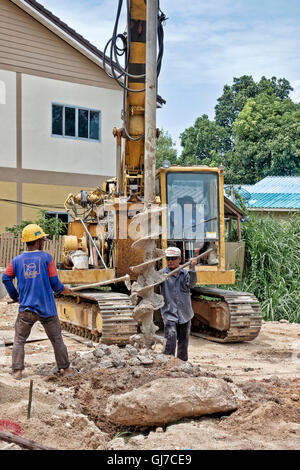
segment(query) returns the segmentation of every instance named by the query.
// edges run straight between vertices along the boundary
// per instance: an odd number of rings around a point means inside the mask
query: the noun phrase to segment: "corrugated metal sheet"
[[[280,177],[274,176],[270,176],[263,179],[257,183],[253,185],[243,185],[240,187],[251,193],[258,193],[295,194],[300,194],[300,176],[284,176]]]
[[[235,189],[243,198],[246,206],[250,208],[281,209],[300,209],[300,177],[294,176],[284,176],[280,177],[274,176],[269,176],[253,185],[234,185]]]
[[[250,199],[246,200],[246,206],[250,208],[267,208],[290,209],[300,209],[300,194],[292,194],[284,193],[286,194],[270,193],[252,193]]]

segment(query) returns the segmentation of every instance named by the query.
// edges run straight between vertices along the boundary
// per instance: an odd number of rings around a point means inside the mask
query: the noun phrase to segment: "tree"
[[[249,98],[254,98],[259,94],[263,93],[265,94],[274,95],[282,101],[288,97],[289,92],[293,90],[289,82],[285,79],[278,79],[275,77],[268,79],[263,76],[257,84],[251,76],[244,75],[238,78],[234,77],[232,86],[225,85],[223,89],[223,94],[217,101],[218,103],[215,107],[215,120],[217,124],[225,127],[230,128]]]
[[[174,147],[175,144],[172,139],[168,132],[161,129],[159,137],[157,140],[156,157],[156,168],[161,167],[163,160],[167,160],[173,165],[178,164],[177,159],[177,151]]]
[[[221,126],[230,129],[233,123],[249,98],[257,96],[258,90],[258,86],[251,76],[244,75],[244,76],[237,78],[233,78],[233,86],[225,85],[223,89],[223,93],[221,97],[217,99],[218,104],[215,107],[215,122]]]
[[[299,130],[299,106],[292,102],[288,97],[292,88],[286,79],[273,77],[269,79],[263,76],[257,83],[251,76],[245,75],[238,78],[234,78],[231,86],[225,85],[221,96],[217,101],[215,108],[215,119],[211,122],[206,114],[196,119],[195,124],[184,131],[180,136],[183,149],[179,161],[182,165],[199,164],[205,164],[216,167],[222,163],[225,167],[225,183],[251,183],[268,175],[294,175],[300,173],[299,158],[300,135]]]
[[[179,158],[179,163],[186,166],[198,164],[205,165],[209,165],[213,166],[218,165],[224,161],[226,150],[228,146],[228,141],[230,138],[230,134],[227,129],[210,120],[206,114],[196,119],[195,124],[187,129],[180,135],[181,143],[183,150],[181,155]]]
[[[235,144],[231,168],[236,167],[235,182],[254,183],[268,175],[280,176],[298,174],[300,167],[300,106],[294,103],[288,98],[282,101],[273,94],[261,93],[254,99],[249,99],[232,126],[233,136]]]
[[[18,225],[14,225],[11,227],[6,227],[6,231],[14,233],[14,238],[21,234],[24,227],[29,224],[36,224],[40,226],[49,236],[49,238],[53,238],[54,235],[56,238],[60,235],[65,233],[67,226],[68,225],[58,218],[48,217],[45,210],[39,210],[40,214],[39,218],[35,221],[29,221],[25,220],[21,222],[22,223]]]

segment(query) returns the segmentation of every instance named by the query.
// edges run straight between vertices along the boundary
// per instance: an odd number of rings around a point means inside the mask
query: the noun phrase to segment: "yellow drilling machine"
[[[225,269],[225,241],[223,167],[194,166],[190,167],[172,166],[166,160],[161,168],[155,170],[155,153],[158,134],[156,127],[156,110],[163,100],[157,95],[157,79],[160,69],[163,50],[163,23],[166,19],[159,7],[158,0],[130,0],[127,4],[127,34],[117,34],[122,0],[119,0],[118,10],[114,32],[104,51],[104,70],[120,84],[124,94],[122,115],[123,127],[112,129],[116,142],[116,176],[91,192],[81,191],[77,194],[69,194],[65,202],[65,208],[73,219],[68,225],[68,235],[63,237],[63,247],[59,275],[61,281],[74,287],[74,296],[57,296],[58,316],[64,328],[76,334],[108,344],[126,344],[137,331],[144,313],[159,312],[163,300],[153,289],[163,281],[159,269],[165,265],[164,250],[170,245],[180,247],[184,263],[194,256],[203,254],[196,268],[199,287],[192,289],[192,299],[194,311],[193,330],[208,339],[221,342],[250,341],[258,335],[261,327],[261,311],[258,301],[252,294],[218,289],[210,286],[235,284],[235,271]],[[121,66],[120,55],[124,56]]]

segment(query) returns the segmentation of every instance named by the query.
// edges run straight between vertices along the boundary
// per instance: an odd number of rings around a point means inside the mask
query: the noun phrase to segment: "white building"
[[[0,0],[0,233],[8,226],[27,220],[36,220],[39,208],[35,204],[52,211],[63,211],[63,203],[68,193],[97,187],[107,178],[115,175],[115,140],[112,133],[114,127],[121,127],[122,89],[104,73],[102,63],[103,53],[34,0]]]

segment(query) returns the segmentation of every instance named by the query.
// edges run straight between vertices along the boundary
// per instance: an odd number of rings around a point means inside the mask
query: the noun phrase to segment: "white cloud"
[[[300,87],[298,77],[300,76],[299,61],[300,32],[297,16],[300,11],[300,5],[298,0],[221,0],[186,0],[160,0],[160,6],[168,18],[165,27],[165,51],[159,83],[159,92],[167,101],[166,107],[158,113],[159,124],[171,133],[174,140],[187,127],[193,124],[197,116],[206,113],[212,118],[215,104],[225,84],[231,84],[234,77],[238,77],[245,74],[252,75],[256,81],[263,76],[289,79],[295,89],[291,98],[299,101]],[[118,1],[114,0],[39,0],[51,11],[102,50],[112,34]],[[120,33],[126,24],[124,12],[120,24]]]
[[[294,90],[291,92],[290,96],[293,101],[297,103],[299,103],[300,101],[300,80],[296,80],[290,83]]]

